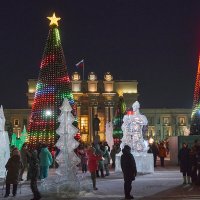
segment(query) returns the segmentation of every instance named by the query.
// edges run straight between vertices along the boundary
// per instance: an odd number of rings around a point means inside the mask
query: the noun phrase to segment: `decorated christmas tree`
[[[58,176],[58,182],[63,181],[68,181],[72,183],[72,182],[76,182],[76,184],[78,184],[77,175],[76,177],[77,171],[77,166],[80,162],[80,160],[75,153],[74,150],[78,147],[79,143],[74,138],[78,130],[75,126],[74,128],[73,123],[75,119],[71,112],[73,110],[72,109],[67,99],[65,98],[63,103],[60,109],[61,113],[58,119],[60,123],[60,125],[56,132],[60,136],[56,144],[56,145],[60,150],[60,152],[56,159],[59,166],[56,172],[57,172]]]
[[[71,90],[71,85],[69,77],[67,70],[65,59],[62,47],[61,42],[58,26],[58,22],[61,18],[56,17],[55,12],[52,17],[47,17],[50,21],[50,28],[41,63],[39,75],[38,80],[36,87],[36,91],[32,108],[28,129],[28,141],[29,149],[35,149],[38,143],[46,143],[51,151],[57,140],[56,130],[59,126],[58,117],[60,113],[59,107],[62,105],[64,98],[68,99],[71,106],[73,115],[76,116],[76,108]]]
[[[115,115],[113,122],[114,127],[113,128],[113,135],[114,141],[115,143],[119,143],[121,138],[123,137],[123,133],[121,127],[123,122],[123,118],[126,111],[126,105],[124,101],[123,97],[119,97],[119,101],[117,107]]]
[[[200,57],[199,59],[198,68],[196,76],[196,79],[194,91],[193,105],[192,116],[191,114],[191,119],[190,134],[193,135],[200,135]]]

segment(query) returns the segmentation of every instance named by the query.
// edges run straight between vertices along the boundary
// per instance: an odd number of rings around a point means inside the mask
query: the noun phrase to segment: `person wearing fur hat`
[[[12,192],[13,196],[16,196],[17,192],[17,187],[19,179],[20,171],[22,167],[22,163],[20,157],[20,153],[18,149],[14,149],[12,152],[12,156],[11,157],[8,161],[5,167],[7,171],[6,180],[6,189],[5,198],[9,196],[10,192],[10,185],[13,184],[13,190]]]
[[[124,178],[124,187],[125,199],[133,199],[135,198],[131,195],[130,194],[132,187],[132,181],[136,179],[135,178],[137,174],[137,170],[135,160],[132,154],[131,153],[131,148],[127,145],[126,144],[122,150],[122,154],[123,153],[121,157],[121,166]]]

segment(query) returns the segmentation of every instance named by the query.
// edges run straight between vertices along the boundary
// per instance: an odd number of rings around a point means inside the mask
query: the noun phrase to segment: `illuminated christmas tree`
[[[32,108],[28,130],[28,138],[29,136],[28,144],[30,149],[35,149],[39,143],[46,143],[51,151],[58,138],[57,137],[56,130],[59,126],[58,117],[60,113],[59,109],[63,102],[64,98],[67,98],[72,108],[72,114],[76,117],[76,108],[71,90],[71,85],[67,70],[65,59],[62,47],[61,42],[58,26],[58,22],[61,18],[56,17],[55,12],[52,17],[47,17],[50,21],[50,28],[41,63],[39,75],[38,80],[36,87],[36,91]]]
[[[117,107],[117,108],[113,122],[114,127],[113,130],[113,135],[114,141],[115,143],[119,143],[121,138],[123,137],[123,132],[121,128],[123,122],[123,118],[126,111],[126,105],[124,101],[123,97],[119,97],[119,101]]]
[[[199,58],[198,68],[197,72],[195,86],[194,91],[193,108],[191,117],[191,121],[190,134],[193,135],[200,135],[200,56]]]

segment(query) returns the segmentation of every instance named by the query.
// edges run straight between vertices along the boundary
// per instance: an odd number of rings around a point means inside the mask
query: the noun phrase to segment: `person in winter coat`
[[[108,149],[108,146],[104,146],[105,148],[103,152],[104,163],[104,167],[106,172],[105,176],[109,176],[110,175],[109,171],[110,157]]]
[[[53,161],[52,156],[50,152],[45,144],[43,144],[40,152],[39,157],[40,173],[40,179],[43,179],[48,177],[49,165],[50,167]]]
[[[21,159],[23,166],[20,173],[20,180],[23,181],[23,176],[25,169],[28,169],[28,161],[29,153],[27,148],[27,144],[25,143],[24,143],[21,150]],[[28,177],[27,175],[27,179],[28,181]]]
[[[180,172],[182,172],[183,176],[183,184],[187,184],[188,181],[188,184],[192,183],[191,182],[191,173],[192,167],[190,157],[190,150],[186,144],[187,143],[183,143],[181,148],[178,154],[178,158],[180,166]],[[187,180],[186,179],[187,177]]]
[[[132,199],[135,198],[131,195],[130,194],[132,187],[132,181],[134,181],[137,174],[137,170],[135,160],[132,154],[131,153],[131,149],[127,144],[126,146],[125,144],[124,149],[122,149],[122,153],[123,153],[121,157],[121,166],[124,178],[124,187],[125,199]]]
[[[121,150],[118,146],[114,145],[113,146],[113,147],[110,153],[110,156],[112,160],[112,168],[115,168],[115,160],[116,154],[118,154]]]
[[[158,148],[156,143],[154,141],[151,147],[153,155],[154,161],[154,167],[157,167],[156,163],[157,159],[157,157],[159,154]]]
[[[197,148],[194,146],[192,146],[190,153],[191,170],[191,180],[192,184],[196,184],[197,180]]]
[[[96,151],[95,153],[101,157],[101,158],[98,162],[98,168],[96,172],[97,177],[101,177],[99,175],[99,170],[101,174],[102,179],[103,178],[105,177],[104,172],[104,157],[103,156],[105,148],[100,142],[99,149],[97,146]]]
[[[20,153],[18,149],[14,149],[12,153],[12,156],[8,161],[5,167],[7,171],[6,182],[6,192],[4,197],[8,197],[10,193],[10,185],[13,184],[13,190],[12,192],[13,196],[16,196],[17,192],[17,187],[19,179],[20,171],[22,167],[22,163],[20,157]]]
[[[30,155],[29,170],[30,168],[30,180],[31,178],[30,186],[34,196],[34,198],[30,200],[37,200],[41,199],[41,196],[38,190],[37,184],[37,180],[39,175],[39,161],[37,151],[36,149],[35,151],[33,151]]]
[[[78,151],[81,160],[81,164],[82,172],[85,173],[87,172],[87,166],[88,158],[86,152],[87,151],[83,148],[79,150],[79,153]]]
[[[167,153],[166,148],[165,148],[163,143],[160,143],[159,148],[159,155],[160,159],[161,167],[164,167],[164,158],[165,158]]]
[[[91,146],[87,152],[88,160],[88,170],[90,171],[91,175],[92,182],[93,184],[93,188],[94,190],[98,190],[98,188],[96,186],[96,171],[98,168],[98,162],[101,158],[101,156],[96,155],[95,152],[96,151],[95,148],[92,147]]]

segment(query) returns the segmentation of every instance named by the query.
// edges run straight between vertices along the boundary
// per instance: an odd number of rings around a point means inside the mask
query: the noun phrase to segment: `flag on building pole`
[[[81,61],[76,64],[77,69],[78,68],[82,68],[83,70],[83,81],[84,79],[84,59],[81,60]]]

